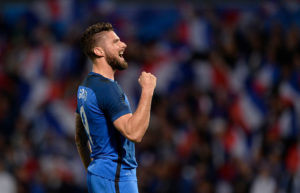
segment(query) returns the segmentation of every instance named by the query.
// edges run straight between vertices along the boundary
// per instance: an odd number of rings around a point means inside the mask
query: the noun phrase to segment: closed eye
[[[116,43],[120,41],[120,39],[115,39],[114,38],[113,43]]]

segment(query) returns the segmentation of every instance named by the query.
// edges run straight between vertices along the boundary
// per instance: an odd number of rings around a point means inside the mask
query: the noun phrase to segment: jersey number
[[[84,110],[83,106],[81,106],[80,109],[80,114],[82,121],[82,122],[84,126],[89,139],[90,143],[93,144],[92,137],[91,139],[89,127],[85,111]]]

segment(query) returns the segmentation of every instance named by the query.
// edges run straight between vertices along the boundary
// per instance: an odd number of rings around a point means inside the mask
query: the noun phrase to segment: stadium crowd
[[[74,193],[87,192],[83,166],[76,150],[74,139],[74,117],[77,87],[82,79],[90,69],[90,63],[82,53],[77,40],[81,32],[90,24],[99,21],[110,21],[119,35],[128,46],[125,52],[129,67],[126,71],[118,72],[117,78],[127,94],[134,110],[140,94],[137,78],[142,70],[150,71],[158,77],[157,87],[153,102],[150,126],[142,142],[136,146],[136,154],[139,165],[138,170],[139,189],[142,193],[300,193],[300,122],[300,3],[294,0],[284,1],[265,1],[257,5],[250,4],[207,6],[195,6],[181,2],[175,5],[164,4],[153,6],[140,4],[118,5],[109,1],[50,0],[16,4],[10,3],[0,8],[0,185],[0,193]]]

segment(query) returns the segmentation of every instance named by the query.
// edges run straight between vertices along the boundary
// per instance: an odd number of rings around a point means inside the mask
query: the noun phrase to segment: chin
[[[117,66],[119,66],[118,70],[124,70],[128,68],[128,63],[125,61],[124,61]]]
[[[128,64],[125,60],[124,58],[111,57],[107,57],[106,59],[109,65],[115,70],[124,70],[128,68]]]

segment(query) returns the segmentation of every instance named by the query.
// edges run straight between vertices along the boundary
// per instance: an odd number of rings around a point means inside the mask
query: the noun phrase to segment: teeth
[[[120,57],[123,57],[124,50],[123,52],[122,50],[119,54]]]

